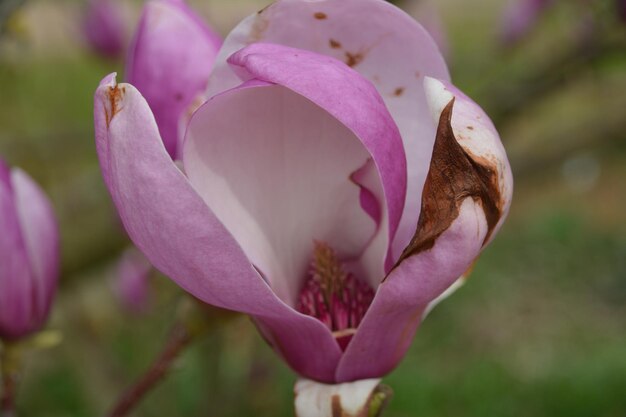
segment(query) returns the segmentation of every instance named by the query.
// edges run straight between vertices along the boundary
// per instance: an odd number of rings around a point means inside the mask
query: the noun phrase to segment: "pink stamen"
[[[343,351],[347,346],[368,309],[374,297],[375,292],[368,284],[360,280],[350,273],[345,271],[334,250],[324,243],[315,241],[314,255],[306,280],[297,304],[298,311],[316,318],[326,325],[332,332]]]

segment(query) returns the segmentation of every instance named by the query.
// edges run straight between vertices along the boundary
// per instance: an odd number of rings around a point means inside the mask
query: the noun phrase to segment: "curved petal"
[[[30,331],[33,305],[33,299],[29,296],[33,293],[34,283],[27,251],[20,227],[20,223],[14,200],[14,189],[12,183],[10,170],[0,159],[0,229],[3,233],[0,233],[0,338],[17,338]]]
[[[312,51],[330,56],[346,63],[372,82],[384,100],[400,131],[405,148],[408,170],[408,188],[413,191],[408,194],[401,221],[394,243],[394,254],[396,259],[413,235],[419,214],[421,192],[427,173],[435,135],[436,125],[430,118],[423,88],[423,76],[429,76],[448,80],[449,76],[446,65],[436,45],[424,28],[402,10],[383,0],[279,0],[256,14],[245,19],[228,35],[219,54],[209,82],[208,92],[209,96],[238,85],[240,81],[225,63],[231,54],[251,43],[262,42],[279,44]],[[392,222],[395,215],[390,211]]]
[[[432,249],[407,258],[397,267],[391,273],[379,287],[374,300],[351,342],[348,346],[338,366],[336,377],[337,381],[349,381],[374,377],[381,377],[393,369],[403,357],[411,342],[429,303],[443,293],[463,272],[473,260],[481,248],[482,240],[488,230],[481,207],[469,198],[461,204],[459,216],[453,224],[440,236]]]
[[[512,181],[509,165],[496,132],[482,111],[457,90],[436,80],[428,80],[426,89],[433,113],[439,116],[439,125],[430,168],[422,197],[422,206],[416,233],[394,269],[382,283],[372,304],[344,355],[337,370],[337,380],[342,381],[380,376],[390,371],[402,358],[429,305],[446,291],[468,268],[502,223],[510,204]],[[448,103],[441,108],[447,97]],[[371,362],[373,356],[379,359]],[[376,338],[376,334],[386,336]]]
[[[406,191],[406,161],[400,136],[398,130],[379,95],[371,83],[354,71],[335,59],[310,52],[278,45],[256,43],[241,50],[229,57],[229,62],[242,79],[256,79],[281,85],[301,95],[316,104],[338,120],[355,134],[369,153],[376,166],[382,185],[389,218],[389,237],[393,239],[399,222]]]
[[[239,243],[250,260],[269,282],[274,292],[289,305],[295,305],[311,261],[315,241],[325,241],[345,259],[359,257],[376,231],[376,224],[360,206],[360,189],[350,177],[367,162],[370,155],[355,135],[326,111],[305,98],[284,87],[256,82],[213,97],[195,113],[189,126],[184,148],[184,167],[190,182],[206,203]]]
[[[128,82],[136,86],[149,103],[154,114],[167,150],[174,159],[177,155],[179,120],[187,108],[206,87],[211,68],[221,43],[220,37],[204,24],[201,20],[183,1],[169,0],[154,0],[146,3],[142,17],[130,51],[126,75]]]
[[[96,91],[94,113],[98,153],[105,181],[129,236],[155,267],[170,277],[182,287],[200,300],[213,305],[254,315],[268,324],[270,331],[280,336],[281,347],[279,351],[296,371],[317,380],[332,380],[335,367],[340,355],[340,349],[327,328],[318,320],[298,313],[279,300],[257,273],[236,241],[206,205],[168,155],[160,139],[156,122],[145,100],[133,86],[126,84],[115,85],[114,77],[107,76]],[[304,354],[309,362],[302,363],[301,358]]]
[[[15,202],[25,246],[27,251],[33,277],[35,281],[32,296],[36,304],[33,308],[36,321],[40,324],[46,319],[56,290],[59,273],[60,251],[59,231],[54,212],[50,202],[47,197],[40,188],[26,173],[19,169],[13,169],[12,174],[12,179],[15,192]]]
[[[350,269],[359,277],[366,280],[373,289],[377,288],[381,281],[381,277],[385,276],[391,265],[391,258],[383,256],[388,253],[389,245],[389,216],[385,200],[384,191],[375,166],[370,159],[359,171],[352,175],[352,180],[361,187],[361,206],[375,221],[378,228],[377,232],[359,259],[349,264]]]

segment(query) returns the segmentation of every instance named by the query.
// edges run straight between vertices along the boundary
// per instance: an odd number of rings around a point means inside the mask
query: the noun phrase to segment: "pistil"
[[[326,325],[332,332],[340,346],[344,351],[373,300],[375,292],[368,284],[347,271],[334,250],[322,242],[315,242],[313,257],[304,286],[300,294],[297,306],[298,311],[316,318]]]

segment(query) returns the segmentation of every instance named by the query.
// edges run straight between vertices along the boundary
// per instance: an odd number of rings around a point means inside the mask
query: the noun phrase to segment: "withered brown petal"
[[[432,248],[440,235],[444,233],[458,216],[462,202],[469,197],[482,205],[488,228],[483,244],[487,242],[502,214],[502,206],[498,183],[498,174],[496,168],[488,165],[485,161],[478,161],[459,144],[454,135],[451,123],[454,99],[452,99],[443,110],[440,117],[429,170],[423,190],[421,209],[415,235],[403,252],[396,265],[408,257]]]

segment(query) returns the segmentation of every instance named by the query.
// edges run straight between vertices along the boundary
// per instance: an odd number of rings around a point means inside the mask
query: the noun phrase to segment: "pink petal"
[[[56,289],[59,273],[60,261],[59,232],[58,227],[53,209],[47,197],[39,187],[26,173],[19,169],[13,169],[12,176],[15,193],[15,202],[25,244],[29,258],[33,277],[36,281],[35,287],[37,292],[34,297],[37,301],[37,309],[41,322],[47,316]]]
[[[444,292],[466,269],[480,251],[487,227],[481,207],[469,199],[463,203],[459,216],[446,232],[441,235],[432,249],[406,259],[395,269],[379,287],[374,300],[362,322],[339,363],[336,376],[337,381],[349,381],[382,376],[391,371],[403,357],[411,342],[428,304]]]
[[[250,260],[268,281],[274,292],[289,305],[295,305],[310,263],[315,241],[327,242],[345,259],[358,258],[376,231],[375,223],[360,205],[361,190],[351,179],[351,175],[365,164],[370,156],[357,137],[344,125],[324,110],[305,98],[282,86],[255,83],[250,86],[229,91],[211,99],[196,112],[190,123],[184,149],[184,167],[191,183],[217,217],[239,243]]]
[[[275,338],[281,342],[275,347],[298,373],[320,380],[331,380],[341,352],[333,337],[323,324],[315,319],[298,313],[278,299],[256,271],[240,247],[229,232],[202,200],[168,155],[159,136],[157,125],[147,103],[135,88],[128,84],[115,85],[114,77],[108,76],[101,83],[95,94],[95,121],[97,148],[104,177],[125,228],[135,244],[146,256],[154,266],[200,300],[213,305],[253,315],[265,325],[268,338]]]
[[[461,92],[446,83],[428,78],[424,84],[433,116],[440,118],[439,131],[429,174],[424,191],[421,215],[416,235],[404,252],[399,263],[380,286],[372,304],[340,362],[337,372],[337,381],[344,381],[384,375],[396,366],[403,356],[429,305],[446,291],[466,271],[485,245],[489,243],[507,215],[511,200],[512,182],[510,167],[496,131],[482,110]]]
[[[14,339],[22,337],[36,330],[42,326],[47,317],[56,286],[59,259],[58,246],[58,231],[49,201],[36,184],[23,171],[15,169],[11,173],[1,160],[0,162],[0,238],[0,338]]]
[[[126,73],[128,82],[136,86],[151,106],[167,150],[173,158],[177,157],[178,130],[181,117],[196,97],[205,90],[212,65],[221,43],[221,38],[206,25],[183,1],[167,0],[155,0],[147,2],[131,49]]]
[[[401,221],[394,243],[394,254],[396,258],[411,239],[419,214],[421,188],[425,180],[434,141],[436,124],[430,119],[423,88],[423,76],[430,76],[442,79],[449,79],[447,67],[435,43],[424,29],[403,11],[387,2],[379,0],[279,0],[261,11],[245,19],[229,34],[218,56],[209,84],[208,96],[233,87],[239,84],[239,80],[225,62],[231,54],[245,46],[257,42],[274,43],[304,49],[331,56],[350,65],[373,83],[384,100],[400,131],[405,148],[408,170],[408,188],[413,191],[408,194]],[[395,221],[395,207],[390,207],[390,220]],[[395,225],[390,232],[395,234]]]
[[[353,132],[370,154],[375,165],[384,191],[384,200],[387,207],[389,222],[388,232],[391,239],[395,234],[401,213],[406,191],[406,173],[405,158],[402,143],[396,126],[379,95],[371,83],[350,68],[335,59],[314,53],[278,45],[260,43],[251,45],[239,51],[229,58],[229,62],[242,79],[252,78],[281,85],[305,97],[326,111]]]
[[[367,281],[373,289],[377,288],[390,266],[388,261],[392,261],[384,255],[388,254],[389,244],[389,216],[387,208],[384,202],[384,191],[378,175],[376,167],[371,159],[361,169],[352,176],[352,180],[362,188],[361,193],[361,205],[366,212],[375,220],[378,228],[377,232],[359,259],[349,265],[355,275]]]
[[[3,233],[0,233],[0,338],[9,338],[21,335],[29,326],[32,299],[28,295],[32,294],[33,279],[14,201],[14,192],[9,170],[0,159],[0,229]]]

